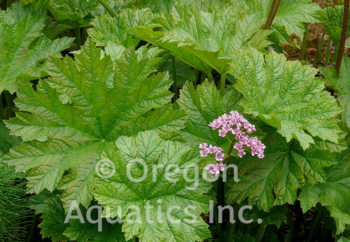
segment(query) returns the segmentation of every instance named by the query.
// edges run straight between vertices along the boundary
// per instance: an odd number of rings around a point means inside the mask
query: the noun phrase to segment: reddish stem
[[[345,0],[344,3],[344,12],[343,17],[342,30],[340,42],[339,46],[338,53],[336,61],[335,68],[339,76],[340,67],[341,67],[342,58],[344,54],[345,44],[348,26],[349,14],[349,0]]]
[[[265,30],[269,28],[269,24],[270,24],[273,13],[275,8],[276,2],[276,0],[273,0],[270,8],[268,16],[263,29]]]

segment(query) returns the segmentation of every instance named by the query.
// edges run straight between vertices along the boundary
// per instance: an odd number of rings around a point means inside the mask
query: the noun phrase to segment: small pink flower
[[[243,145],[240,143],[236,143],[234,146],[235,149],[238,150],[242,149]]]
[[[241,133],[240,129],[238,128],[234,129],[232,129],[232,134],[237,135]]]
[[[248,143],[249,137],[247,136],[243,136],[245,137],[241,137],[239,141],[239,143],[243,144],[241,145],[246,145]]]
[[[219,131],[219,136],[224,137],[226,136],[227,132],[225,130],[221,129]]]
[[[207,148],[203,149],[205,150],[200,150],[200,154],[202,157],[206,157],[208,155],[209,151],[209,149]]]
[[[215,145],[217,152],[220,152],[224,150],[220,147],[216,147]]]
[[[350,35],[345,41],[345,42],[349,42],[350,40]]]
[[[245,135],[244,131],[243,133],[242,131],[239,135],[241,136],[239,137],[244,137]]]
[[[217,163],[216,165],[216,169],[220,171],[224,171],[224,165],[221,163]]]
[[[215,159],[218,161],[223,161],[224,155],[223,153],[219,152],[217,152],[216,155]]]
[[[231,119],[231,116],[227,114],[225,114],[221,117],[225,119],[227,119],[225,120]]]
[[[222,130],[225,130],[226,132],[226,133],[230,131],[231,129],[232,131],[231,126],[232,125],[228,124],[224,126],[223,126]]]
[[[208,151],[210,154],[214,154],[217,150],[217,147],[210,145],[209,146]]]
[[[236,125],[238,120],[236,119],[238,118],[232,117],[229,121],[230,124],[232,125]]]
[[[199,148],[203,149],[207,148],[208,144],[207,143],[203,143],[199,145]]]
[[[242,126],[243,125],[239,122],[237,122],[236,127],[240,129]]]
[[[258,152],[257,157],[260,159],[264,158],[264,154],[263,153],[259,153]]]
[[[238,156],[241,158],[247,153],[242,149],[238,151]]]
[[[249,134],[251,134],[253,132],[252,128],[249,128],[245,131]]]

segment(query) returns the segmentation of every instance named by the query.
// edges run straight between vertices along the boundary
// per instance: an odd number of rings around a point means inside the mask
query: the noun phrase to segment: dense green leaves
[[[337,229],[336,233],[338,234],[344,231],[346,224],[350,224],[350,210],[348,204],[350,198],[350,194],[349,190],[350,186],[350,174],[349,170],[350,164],[350,159],[349,148],[338,155],[337,160],[338,158],[339,163],[327,171],[327,178],[325,182],[313,185],[307,184],[307,186],[303,187],[300,199],[302,203],[305,212],[309,207],[314,206],[319,202],[328,209],[336,224]],[[306,189],[308,191],[303,191]],[[308,197],[305,196],[306,193]]]
[[[297,189],[303,187],[307,181],[313,184],[326,181],[326,173],[324,168],[336,164],[337,160],[331,152],[336,152],[346,148],[338,145],[328,144],[321,140],[316,140],[314,144],[310,144],[310,148],[305,151],[301,148],[299,143],[294,140],[288,144],[285,138],[271,129],[263,142],[267,147],[265,150],[265,157],[261,160],[256,157],[248,156],[234,161],[238,166],[240,182],[236,183],[230,179],[228,185],[232,188],[226,193],[230,203],[235,202],[240,202],[247,198],[251,204],[255,204],[260,209],[267,211],[274,205],[282,205],[286,203],[293,204],[297,196]]]
[[[14,136],[9,135],[9,131],[5,126],[5,125],[1,119],[0,121],[0,158],[4,156],[9,150],[10,148],[18,145],[19,143],[19,138]]]
[[[321,68],[322,72],[325,77],[325,84],[337,92],[339,96],[338,101],[341,106],[343,110],[342,116],[342,120],[346,123],[349,128],[350,126],[350,84],[349,80],[350,76],[350,58],[346,57],[343,57],[339,75],[338,74],[334,68],[330,69],[331,68]]]
[[[106,46],[109,41],[119,45],[123,45],[126,47],[135,46],[139,43],[139,39],[132,38],[132,36],[124,31],[127,29],[139,25],[146,25],[150,23],[153,18],[153,14],[151,13],[149,9],[133,10],[127,9],[118,14],[116,18],[113,18],[109,15],[104,15],[96,17],[92,23],[94,28],[89,29],[89,34],[93,40],[98,44],[96,45]]]
[[[41,217],[43,221],[39,226],[42,230],[41,231],[43,238],[50,237],[53,242],[59,241],[100,242],[126,242],[124,235],[121,231],[121,223],[108,223],[105,219],[101,220],[101,227],[99,232],[99,224],[90,222],[87,217],[92,221],[98,221],[98,210],[94,209],[88,212],[84,207],[81,206],[76,210],[80,212],[73,212],[71,219],[65,223],[66,216],[67,216],[60,200],[60,195],[53,195],[50,199],[45,200],[44,204],[46,207],[42,212],[43,215]],[[78,215],[82,215],[79,220]]]
[[[32,80],[45,75],[40,69],[41,63],[47,59],[49,55],[61,57],[60,51],[68,48],[73,39],[66,37],[52,41],[45,37],[41,31],[45,25],[44,22],[47,17],[45,11],[39,11],[33,14],[33,8],[30,4],[24,7],[21,3],[16,2],[6,11],[8,12],[1,11],[0,20],[0,93],[5,89],[10,91],[12,93],[17,90],[17,79],[26,80]]]
[[[92,192],[95,182],[95,168],[97,161],[101,159],[104,153],[113,148],[114,141],[123,135],[131,136],[145,130],[156,130],[160,136],[168,139],[178,136],[176,132],[183,127],[184,119],[184,114],[176,110],[169,104],[172,94],[168,90],[171,83],[167,73],[152,74],[154,70],[152,58],[136,53],[131,49],[126,50],[121,54],[119,59],[112,61],[108,55],[100,60],[101,50],[95,47],[94,43],[88,41],[81,51],[76,53],[74,62],[69,56],[62,60],[54,57],[50,57],[47,72],[52,76],[44,81],[40,81],[35,92],[29,82],[20,86],[16,103],[21,112],[17,112],[17,117],[6,122],[12,134],[22,137],[25,142],[10,152],[5,158],[5,162],[16,167],[16,171],[28,171],[28,180],[27,191],[31,193],[38,193],[44,189],[52,191],[56,188],[64,190],[62,197],[66,210],[73,199],[87,207],[92,199]],[[61,178],[67,169],[71,169],[70,173]]]
[[[324,140],[328,140],[337,143],[340,137],[341,129],[337,126],[334,117],[342,111],[338,106],[335,99],[329,93],[325,91],[323,83],[318,80],[314,77],[318,71],[308,66],[303,66],[297,61],[289,62],[284,55],[278,54],[272,51],[264,59],[264,55],[253,49],[248,49],[250,50],[237,52],[232,62],[230,71],[238,80],[234,87],[241,92],[247,98],[242,103],[245,113],[249,113],[260,118],[263,121],[272,126],[290,142],[293,138],[299,141],[303,149],[308,149],[310,145],[315,143],[313,136],[317,136]]]
[[[184,144],[160,139],[154,131],[148,131],[137,134],[136,138],[120,137],[116,142],[118,150],[109,149],[106,153],[106,158],[112,161],[117,168],[115,173],[112,177],[98,182],[94,195],[99,203],[111,209],[104,211],[104,215],[113,217],[120,216],[124,222],[123,230],[127,239],[137,235],[141,242],[156,241],[200,241],[210,237],[210,233],[200,214],[209,210],[209,203],[210,197],[202,195],[210,190],[211,184],[206,182],[199,178],[194,167],[198,162],[198,153],[193,151]],[[154,167],[158,167],[156,171]]]
[[[174,7],[171,14],[166,13],[154,20],[154,24],[147,26],[142,26],[131,28],[128,32],[136,35],[137,37],[169,50],[180,60],[205,73],[210,77],[212,68],[223,75],[227,70],[231,52],[242,47],[251,46],[262,51],[271,43],[265,39],[272,32],[260,30],[262,24],[256,14],[240,16],[239,8],[234,6],[226,8],[221,11],[212,13],[199,11],[194,8],[192,11],[182,6]]]
[[[339,6],[332,7],[328,7],[323,10],[320,16],[321,18],[322,23],[326,31],[330,38],[337,47],[339,45],[342,28],[343,16],[344,10],[344,6],[342,5],[337,5]],[[348,27],[348,32],[345,36],[350,36],[350,25]],[[349,22],[350,23],[350,19]]]

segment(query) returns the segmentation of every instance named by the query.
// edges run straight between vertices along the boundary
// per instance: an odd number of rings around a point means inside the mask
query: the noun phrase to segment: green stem
[[[28,236],[27,242],[31,242],[32,236],[33,238],[34,231],[36,227],[36,225],[37,215],[35,215],[32,222],[30,233]]]
[[[326,32],[324,31],[322,35],[319,43],[318,46],[317,53],[318,59],[320,62],[322,57],[321,54],[321,50],[323,45],[324,37]]]
[[[225,87],[226,81],[226,74],[222,74],[220,78],[220,95],[223,96],[224,94]]]
[[[81,44],[83,45],[85,42],[87,38],[87,27],[83,27],[82,30],[82,40]]]
[[[217,231],[218,231],[219,239],[220,242],[223,242],[223,233],[221,225],[218,220],[218,207],[216,206],[212,209],[214,209],[214,217],[216,225]]]
[[[305,60],[306,56],[306,52],[307,38],[308,29],[308,25],[307,23],[303,24],[305,25],[305,29],[306,29],[304,33],[302,44],[301,59],[301,60]]]
[[[274,224],[273,226],[272,224],[268,226],[267,233],[265,240],[266,242],[270,242],[271,241],[271,237],[274,232],[275,229]]]
[[[116,13],[113,11],[111,7],[107,4],[105,0],[99,0],[99,1],[103,6],[109,13],[112,17],[117,17]]]
[[[174,56],[172,56],[172,71],[173,87],[173,94],[174,92],[173,101],[175,102],[178,98],[178,92],[177,75],[177,71],[176,60]]]
[[[293,237],[294,229],[294,222],[291,215],[289,211],[286,214],[288,221],[289,221],[290,229],[287,241],[285,242],[291,242]]]
[[[263,241],[262,240],[262,239],[265,233],[266,227],[267,226],[264,226],[263,222],[259,227],[259,229],[255,237],[257,242]]]
[[[344,0],[344,12],[343,16],[342,31],[339,46],[339,51],[336,59],[335,68],[339,76],[339,73],[343,56],[344,54],[345,44],[348,26],[349,14],[349,0]]]
[[[210,82],[214,81],[214,79],[212,75],[211,71],[210,71],[206,73],[208,78]]]
[[[230,143],[230,145],[229,149],[224,158],[222,163],[225,164],[226,164],[233,150],[233,148],[235,143],[233,140],[232,142],[230,138],[228,138]]]
[[[81,46],[81,38],[80,27],[76,27],[75,30],[76,42],[76,46],[77,50],[80,50]]]
[[[334,51],[334,52],[332,60],[332,64],[333,64],[337,61],[336,60],[338,54],[339,46],[340,45],[335,46]]]
[[[229,232],[228,240],[226,241],[231,241],[233,237],[233,236],[236,231],[238,224],[239,220],[238,222],[238,212],[239,208],[238,207],[238,203],[234,203],[234,219],[235,223],[231,223],[230,225]],[[248,227],[250,225],[249,223]]]
[[[272,16],[275,8],[276,2],[276,0],[273,0],[270,7],[269,13],[267,18],[263,29],[266,30],[268,29],[269,25],[269,24],[271,21]]]
[[[9,118],[14,117],[14,112],[12,108],[14,107],[13,98],[13,96],[7,91],[4,92],[4,93],[7,105],[8,117]]]
[[[321,210],[317,212],[316,219],[313,221],[310,233],[308,237],[307,242],[311,242],[311,241],[313,238],[318,229],[320,222],[320,221],[322,217],[322,210]]]
[[[330,37],[327,43],[326,52],[325,58],[324,67],[327,67],[329,62],[330,56],[330,52],[331,40]]]
[[[2,94],[0,94],[0,119],[3,120],[4,118],[4,112],[2,100]]]

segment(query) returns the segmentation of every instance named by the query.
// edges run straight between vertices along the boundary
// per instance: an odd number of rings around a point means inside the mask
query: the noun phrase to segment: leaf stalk
[[[349,14],[349,0],[344,0],[344,10],[342,27],[342,31],[339,45],[336,62],[335,67],[336,70],[338,74],[339,75],[342,59],[342,58],[344,54],[345,44],[348,26]]]
[[[112,10],[112,9],[107,3],[105,0],[99,0],[99,1],[103,6],[109,13],[112,17],[117,17],[116,13]]]

